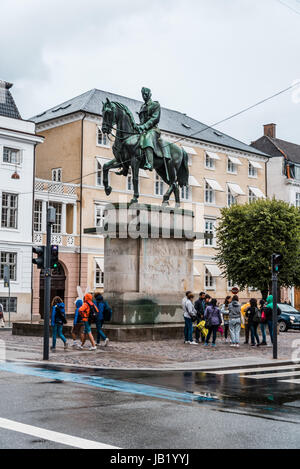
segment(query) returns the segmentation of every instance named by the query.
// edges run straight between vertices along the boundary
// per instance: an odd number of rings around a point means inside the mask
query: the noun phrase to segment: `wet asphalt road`
[[[195,372],[161,372],[98,370],[83,370],[61,366],[23,365],[3,362],[0,366],[0,417],[38,427],[127,449],[132,448],[182,449],[199,448],[300,448],[300,384],[284,383],[276,378],[276,371],[271,379],[250,379],[243,374],[215,374]],[[70,448],[70,446],[41,439],[13,431],[0,429],[0,448]]]

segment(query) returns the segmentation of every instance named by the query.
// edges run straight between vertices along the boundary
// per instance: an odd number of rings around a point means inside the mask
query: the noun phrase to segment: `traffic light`
[[[50,264],[50,268],[53,269],[57,269],[58,267],[58,253],[59,249],[57,245],[52,245],[51,248]]]
[[[283,256],[280,254],[272,254],[272,273],[274,274],[278,274],[282,263]]]
[[[40,269],[44,269],[45,265],[45,246],[35,246],[37,247],[33,247],[32,250],[34,254],[37,254],[37,257],[32,259],[32,263],[37,265],[37,268]]]

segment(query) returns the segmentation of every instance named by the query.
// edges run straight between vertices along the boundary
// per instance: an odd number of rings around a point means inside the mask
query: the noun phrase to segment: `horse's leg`
[[[176,208],[180,208],[180,192],[179,187],[177,182],[175,182],[174,185],[175,204]]]
[[[168,166],[169,180],[169,187],[166,193],[164,194],[163,199],[163,203],[162,203],[164,206],[169,205],[169,200],[172,193],[175,189],[176,183],[176,173],[173,162],[170,160],[166,161],[166,162]]]
[[[108,178],[109,170],[112,169],[118,168],[122,166],[116,159],[114,159],[108,162],[103,165],[103,183],[106,195],[108,196],[110,195],[112,191],[112,187],[110,186],[108,182]]]
[[[133,198],[130,202],[130,204],[136,203],[138,202],[139,194],[139,173],[140,161],[135,155],[131,160],[132,179],[133,181],[134,194]]]

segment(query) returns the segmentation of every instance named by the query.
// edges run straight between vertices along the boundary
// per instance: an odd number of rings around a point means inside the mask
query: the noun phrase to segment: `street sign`
[[[9,265],[4,265],[4,274],[3,278],[4,282],[4,286],[5,288],[9,288],[10,286],[10,269]]]
[[[239,288],[237,287],[233,287],[231,291],[232,291],[232,294],[237,295],[239,292]]]

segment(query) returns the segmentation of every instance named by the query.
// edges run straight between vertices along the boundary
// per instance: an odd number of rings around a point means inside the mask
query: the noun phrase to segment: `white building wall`
[[[0,170],[1,174],[0,183],[0,217],[2,210],[2,192],[18,194],[18,204],[17,227],[16,229],[2,227],[0,219],[0,252],[12,252],[17,254],[17,269],[16,280],[11,282],[11,297],[17,297],[17,314],[12,314],[12,320],[19,320],[30,319],[31,313],[31,289],[32,255],[32,231],[33,197],[34,153],[35,145],[44,141],[39,137],[35,136],[35,123],[0,116]],[[22,159],[21,164],[16,165],[3,162],[3,147],[8,147],[17,149],[22,152]],[[8,289],[4,287],[3,282],[0,278],[0,297],[4,297],[8,296]],[[16,170],[21,179],[12,179],[11,176]]]
[[[267,193],[269,198],[275,197],[277,199],[283,200],[289,203],[289,197],[286,184],[286,177],[283,173],[283,169],[284,157],[274,157],[269,159],[267,166]]]

